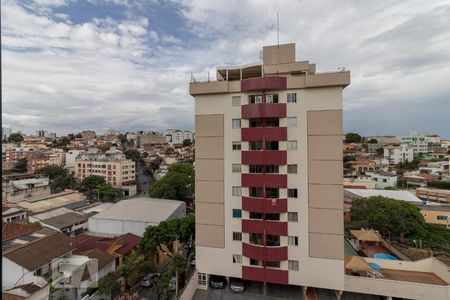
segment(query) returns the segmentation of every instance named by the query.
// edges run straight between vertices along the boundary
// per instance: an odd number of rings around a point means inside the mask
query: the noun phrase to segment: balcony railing
[[[287,116],[286,107],[286,103],[259,103],[255,104],[251,104],[243,105],[241,109],[241,115],[242,119],[261,118],[267,118],[271,117],[276,118],[284,118]]]
[[[287,151],[271,150],[256,150],[254,151],[241,151],[241,163],[245,165],[287,165]]]
[[[267,268],[247,266],[242,266],[242,278],[245,280],[250,280],[255,281],[272,283],[279,284],[283,284],[287,285],[289,283],[288,276],[288,271],[286,270],[269,269]]]
[[[260,213],[287,213],[287,199],[270,199],[251,197],[242,197],[242,210]]]
[[[288,230],[288,226],[287,222],[277,221],[260,220],[242,219],[242,232],[248,233],[263,234],[272,235],[287,236]]]
[[[241,140],[244,141],[287,141],[287,127],[253,127],[251,128],[241,128]]]
[[[260,174],[242,174],[241,177],[242,187],[257,187],[278,188],[287,188],[287,174],[272,174],[262,173]]]
[[[243,250],[243,255],[250,258],[262,261],[284,261],[288,259],[288,253],[287,246],[274,247],[262,246],[254,245],[242,242]]]

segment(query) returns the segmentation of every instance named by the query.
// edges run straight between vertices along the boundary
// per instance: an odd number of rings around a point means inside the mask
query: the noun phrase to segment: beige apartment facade
[[[136,171],[135,162],[128,159],[106,160],[75,159],[75,176],[78,180],[82,180],[92,175],[95,175],[104,177],[106,181],[115,187],[123,190],[125,196],[133,196],[137,193],[136,182]]]
[[[217,81],[190,83],[190,94],[195,97],[196,147],[196,262],[199,288],[207,290],[209,275],[218,275],[271,284],[298,286],[300,293],[310,287],[334,290],[338,300],[344,291],[381,295],[389,297],[408,297],[420,287],[410,283],[398,283],[394,280],[367,278],[360,279],[345,274],[344,251],[344,213],[342,152],[343,130],[343,89],[351,83],[349,71],[317,74],[314,65],[306,61],[295,61],[295,44],[263,47],[263,63],[243,66],[217,68]],[[429,271],[434,265],[446,281],[450,283],[450,275],[445,275],[446,266],[431,260],[427,265],[421,263],[404,266],[400,263],[396,268],[412,272],[422,269]],[[426,291],[416,299],[425,299],[431,295],[450,295],[448,287],[424,285]],[[371,286],[366,291],[359,283]],[[382,285],[389,285],[389,290],[382,290]],[[375,260],[379,264],[383,264],[383,260]]]

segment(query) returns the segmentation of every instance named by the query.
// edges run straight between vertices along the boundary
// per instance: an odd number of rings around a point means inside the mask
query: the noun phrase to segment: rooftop
[[[168,219],[173,213],[177,209],[185,203],[181,201],[149,198],[142,197],[140,198],[134,198],[126,200],[123,200],[104,210],[90,218],[97,219],[120,220],[154,223],[159,223]]]
[[[60,229],[68,227],[76,224],[83,223],[87,221],[89,216],[86,215],[81,213],[75,212],[68,212],[61,215],[52,217],[47,219],[44,219],[39,222],[41,222],[45,224],[54,228]]]
[[[40,226],[36,224],[25,224],[10,222],[2,222],[2,241],[5,241],[21,235],[35,231],[41,228],[40,227]]]
[[[83,194],[76,191],[66,191],[61,193],[51,195],[43,199],[38,201],[32,202],[23,201],[18,203],[18,206],[33,213],[43,212],[49,210],[61,207],[66,207],[86,200],[86,196]]]
[[[368,189],[355,189],[350,188],[344,190],[361,197],[381,196],[391,198],[397,200],[401,200],[409,202],[418,205],[416,204],[421,204],[424,202],[409,191],[384,190]]]

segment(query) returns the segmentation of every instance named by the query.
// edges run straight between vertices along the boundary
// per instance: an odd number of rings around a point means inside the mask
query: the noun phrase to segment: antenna
[[[279,13],[277,10],[277,46],[279,49]]]

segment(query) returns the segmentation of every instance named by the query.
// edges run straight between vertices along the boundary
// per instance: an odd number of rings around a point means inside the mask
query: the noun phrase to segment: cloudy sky
[[[296,42],[297,59],[317,63],[318,71],[334,71],[343,66],[352,71],[352,84],[344,90],[345,130],[368,134],[402,134],[412,130],[436,133],[450,139],[450,1],[312,1],[230,0],[222,1],[200,0],[135,0],[2,0],[2,67],[3,71],[2,124],[27,132],[44,129],[62,134],[90,129],[100,132],[112,128],[124,131],[176,128],[193,129],[194,99],[187,94],[191,71],[197,79],[206,79],[209,70],[214,75],[215,67],[220,65],[258,62],[261,46],[276,43],[276,11],[280,12],[280,43]]]

